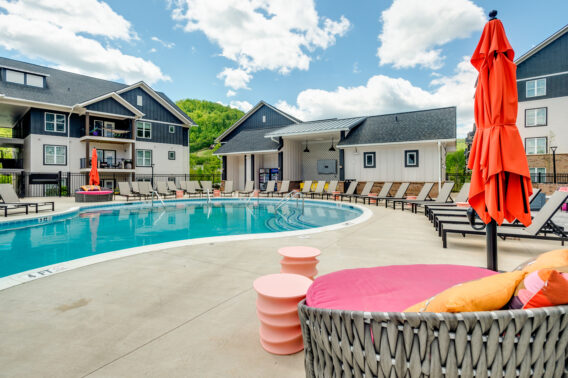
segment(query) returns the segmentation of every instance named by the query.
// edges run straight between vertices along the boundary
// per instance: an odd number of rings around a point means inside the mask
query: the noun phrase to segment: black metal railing
[[[97,129],[91,129],[90,128],[89,133],[90,136],[94,136],[106,138],[123,139],[132,139],[132,135],[131,130],[112,129],[112,130],[105,129],[101,130]]]
[[[117,159],[116,163],[110,160],[108,161],[98,161],[98,169],[134,169],[134,165],[131,159]],[[80,158],[80,169],[91,168],[91,160],[84,158]]]
[[[551,183],[564,184],[568,184],[568,173],[556,173],[556,175],[552,173],[534,173],[532,174],[531,175],[531,179],[533,183]],[[553,176],[556,176],[556,181],[555,182],[555,177]]]
[[[23,169],[23,159],[22,159],[1,158],[0,159],[0,168],[5,169]]]

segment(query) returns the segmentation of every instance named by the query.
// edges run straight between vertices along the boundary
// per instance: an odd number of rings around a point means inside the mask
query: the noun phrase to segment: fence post
[[[68,171],[67,176],[67,197],[70,197],[71,195],[71,173],[72,172]]]
[[[58,193],[59,197],[61,197],[62,185],[62,171],[59,171],[58,174]]]
[[[17,189],[19,197],[25,197],[26,195],[26,176],[25,172],[21,172],[19,176],[19,181],[17,187]]]

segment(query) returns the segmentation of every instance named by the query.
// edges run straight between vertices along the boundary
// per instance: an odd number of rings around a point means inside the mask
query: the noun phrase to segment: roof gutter
[[[344,145],[337,145],[337,147],[341,149],[345,148],[358,147],[386,146],[397,145],[411,144],[430,143],[443,143],[456,142],[457,138],[451,139],[442,139],[428,140],[406,141],[395,142],[377,143],[356,144]]]
[[[277,150],[263,150],[259,151],[244,151],[225,153],[219,153],[215,152],[212,154],[221,156],[226,155],[237,155],[250,154],[269,153],[274,153],[279,151]]]

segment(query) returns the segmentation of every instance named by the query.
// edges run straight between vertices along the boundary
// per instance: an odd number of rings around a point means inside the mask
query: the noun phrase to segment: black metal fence
[[[446,181],[451,181],[455,183],[453,190],[455,192],[456,192],[460,191],[464,183],[470,182],[471,178],[471,174],[465,173],[446,173]]]
[[[551,183],[564,184],[568,184],[568,173],[557,173],[556,176],[556,181],[553,173],[533,173],[535,174],[531,174],[531,179],[533,183]]]
[[[41,197],[60,196],[58,197],[70,196],[82,186],[89,184],[89,172],[83,173],[60,172],[53,174],[18,172],[12,173],[0,173],[0,183],[5,183],[12,184],[19,197]],[[221,174],[203,175],[175,174],[158,174],[150,175],[136,174],[134,180],[151,182],[155,187],[155,183],[159,181],[174,181],[179,188],[181,181],[195,180],[200,181],[212,181],[214,187],[219,187],[221,180]],[[130,173],[115,172],[117,173],[103,172],[99,171],[101,186],[117,189],[117,183],[123,181],[131,181]]]

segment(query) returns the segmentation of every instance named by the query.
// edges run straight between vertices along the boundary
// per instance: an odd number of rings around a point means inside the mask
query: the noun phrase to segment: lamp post
[[[557,146],[550,146],[550,150],[552,151],[553,159],[553,183],[555,184],[557,183],[556,170],[555,152],[557,148]]]
[[[153,189],[154,187],[154,163],[152,163],[151,166],[151,183]]]

